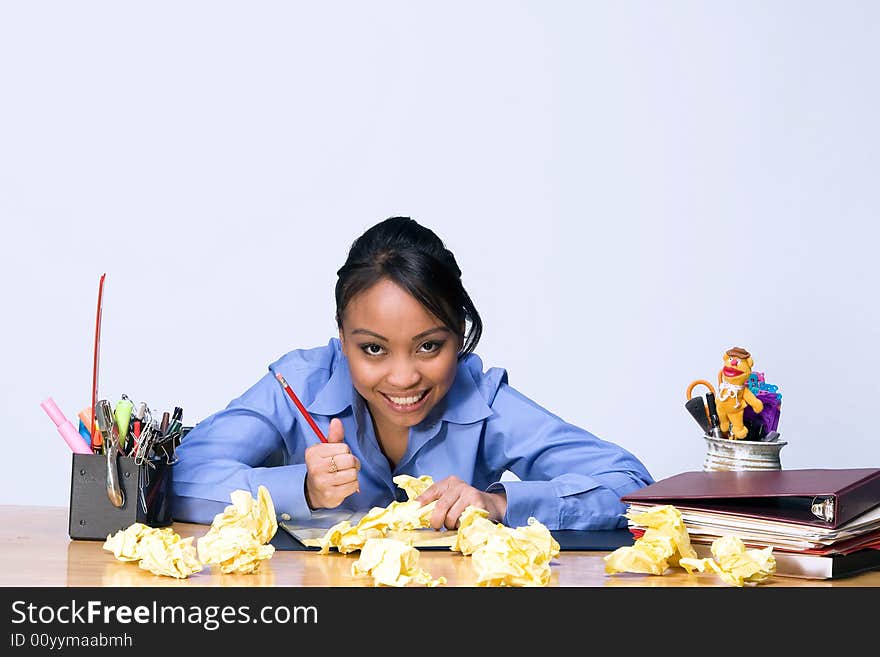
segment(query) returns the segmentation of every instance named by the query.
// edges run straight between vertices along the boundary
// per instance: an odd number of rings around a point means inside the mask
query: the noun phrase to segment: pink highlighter
[[[77,430],[65,416],[51,397],[39,404],[55,424],[59,433],[74,453],[83,454],[92,454],[92,450],[85,444]]]

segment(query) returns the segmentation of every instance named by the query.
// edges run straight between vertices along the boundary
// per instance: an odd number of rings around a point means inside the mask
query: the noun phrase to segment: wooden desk
[[[209,586],[267,586],[290,587],[330,586],[335,587],[372,586],[372,578],[353,578],[349,571],[358,554],[342,555],[335,552],[325,556],[313,551],[277,551],[254,575],[224,575],[212,566],[184,580],[154,575],[132,563],[119,562],[111,553],[102,549],[103,541],[72,541],[67,534],[68,512],[66,507],[0,506],[0,587],[158,586],[188,587]],[[713,587],[726,586],[717,576],[710,574],[687,575],[683,570],[676,569],[663,576],[628,574],[606,575],[602,558],[607,552],[565,552],[552,562],[551,587]],[[474,575],[469,557],[447,551],[421,551],[419,565],[435,577],[446,576],[448,586],[474,586]],[[761,587],[851,587],[880,586],[880,570],[838,580],[815,580],[775,577]],[[173,528],[183,537],[204,535],[208,526],[177,523]]]

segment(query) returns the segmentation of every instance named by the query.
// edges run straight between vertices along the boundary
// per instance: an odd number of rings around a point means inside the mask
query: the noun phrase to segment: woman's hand
[[[344,428],[340,419],[332,418],[326,443],[318,443],[305,449],[305,459],[307,470],[305,481],[306,500],[311,509],[324,508],[334,508],[340,505],[345,498],[354,493],[359,491],[358,472],[361,466],[359,461],[351,452],[344,440]]]
[[[489,519],[495,522],[501,522],[506,512],[507,502],[505,492],[491,493],[483,492],[469,485],[458,477],[450,476],[434,484],[416,498],[423,506],[437,499],[435,508],[431,516],[430,525],[437,530],[445,526],[449,529],[455,529],[458,525],[459,519],[463,511],[470,505],[489,511]]]

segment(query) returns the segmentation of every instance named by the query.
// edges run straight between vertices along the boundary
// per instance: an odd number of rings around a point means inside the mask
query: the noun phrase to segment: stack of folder
[[[647,511],[657,506],[671,504],[680,511],[694,548],[701,557],[710,556],[709,545],[722,535],[736,535],[750,548],[772,547],[777,563],[777,575],[813,578],[835,578],[880,568],[880,469],[860,469],[814,469],[759,471],[711,471],[687,472],[664,479],[620,498],[629,505],[630,515]],[[638,539],[644,532],[644,528],[630,520],[628,529]]]

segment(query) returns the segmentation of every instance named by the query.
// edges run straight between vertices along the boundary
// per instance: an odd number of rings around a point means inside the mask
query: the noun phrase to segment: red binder
[[[677,507],[720,512],[778,521],[829,528],[837,528],[880,504],[880,468],[857,469],[804,469],[761,471],[702,471],[686,472],[663,479],[619,498],[626,503],[657,504],[671,504]]]

